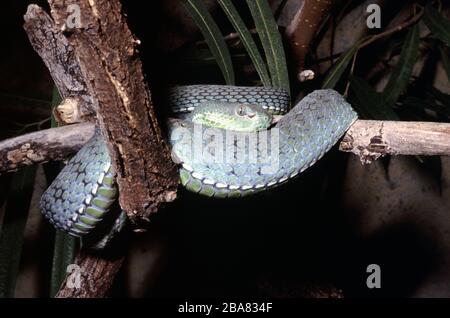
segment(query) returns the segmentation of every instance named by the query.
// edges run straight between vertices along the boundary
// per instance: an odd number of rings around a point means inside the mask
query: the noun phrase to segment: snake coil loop
[[[244,153],[243,161],[227,162],[192,160],[192,149],[174,136],[177,128],[182,127],[194,136],[195,125],[187,119],[169,122],[169,127],[174,158],[181,164],[180,175],[181,184],[189,190],[206,196],[222,198],[244,196],[275,187],[291,179],[316,162],[340,139],[353,122],[357,119],[357,115],[341,95],[332,90],[317,90],[307,96],[278,121],[275,127],[269,130],[254,131],[256,143],[232,144]],[[105,144],[97,131],[94,136],[69,162],[42,196],[40,204],[43,213],[55,227],[75,236],[83,236],[92,232],[105,216],[117,197],[117,188],[115,184],[115,176]],[[175,86],[170,97],[170,105],[174,113],[182,114],[191,112],[205,103],[227,103],[231,106],[244,104],[257,105],[271,114],[286,114],[290,105],[288,93],[280,89],[261,87],[244,87],[211,85]],[[208,148],[211,140],[205,139],[200,142],[204,150]],[[268,161],[260,161],[264,151],[270,153]],[[224,135],[229,134],[229,129],[215,128]],[[256,147],[256,160],[252,160],[252,147]],[[200,127],[201,136],[211,127]],[[267,169],[275,162],[275,169]],[[212,121],[205,117],[204,121]],[[214,115],[229,115],[220,113]]]

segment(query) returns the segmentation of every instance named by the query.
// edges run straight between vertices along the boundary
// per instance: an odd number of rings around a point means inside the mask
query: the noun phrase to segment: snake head
[[[272,119],[272,115],[257,105],[227,102],[209,101],[199,105],[193,112],[191,119],[194,123],[216,128],[242,132],[253,132],[266,129],[271,125]]]

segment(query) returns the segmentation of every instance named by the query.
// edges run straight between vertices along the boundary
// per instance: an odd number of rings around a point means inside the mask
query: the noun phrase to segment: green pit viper
[[[332,90],[317,90],[305,97],[289,111],[290,101],[289,94],[281,89],[265,87],[246,87],[215,85],[191,85],[172,88],[169,103],[173,113],[178,115],[179,119],[169,120],[168,125],[173,160],[180,165],[180,182],[188,190],[211,197],[224,198],[245,196],[278,186],[293,178],[316,162],[338,141],[357,118],[357,114],[339,93]],[[97,129],[94,136],[66,165],[42,196],[40,203],[42,213],[55,227],[74,236],[82,237],[90,234],[107,215],[118,194],[115,182],[115,173],[103,138]],[[115,223],[117,232],[124,222],[125,213]],[[272,115],[285,115],[273,126]]]

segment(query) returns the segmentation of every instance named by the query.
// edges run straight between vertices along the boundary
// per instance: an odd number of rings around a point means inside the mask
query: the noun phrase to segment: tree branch
[[[349,129],[340,144],[340,151],[351,152],[359,156],[362,163],[367,164],[372,162],[380,157],[387,155],[450,155],[450,124],[446,123],[422,122],[377,121],[367,120],[357,120]]]
[[[107,296],[114,281],[114,279],[120,269],[124,259],[123,256],[108,258],[100,257],[81,251],[77,256],[74,263],[79,266],[79,273],[75,268],[70,276],[66,277],[59,291],[55,297],[59,298],[102,298]],[[71,276],[80,274],[80,277]],[[79,285],[77,285],[77,280],[79,277]]]
[[[322,23],[322,22],[327,16],[334,2],[331,0],[303,0],[301,5],[290,24],[285,31],[285,36],[289,41],[292,53],[297,65],[297,77],[299,77],[304,68],[305,59],[310,49],[311,42],[316,34]]]
[[[179,178],[177,166],[172,162],[169,149],[163,138],[154,112],[151,98],[142,71],[142,65],[138,57],[136,46],[139,42],[130,31],[122,14],[120,0],[49,0],[52,15],[57,29],[65,30],[68,41],[73,47],[90,95],[93,99],[99,125],[108,147],[117,176],[120,204],[136,227],[144,227],[151,214],[156,212],[162,204],[175,200]],[[73,17],[67,7],[75,4],[79,9],[80,16],[79,23],[75,28],[70,28],[68,21]]]
[[[93,101],[87,90],[86,84],[72,47],[59,29],[57,30],[52,19],[43,9],[33,4],[28,6],[27,12],[24,16],[24,28],[34,49],[40,56],[46,65],[57,87],[60,94],[63,99],[70,98],[76,99],[79,103],[78,107],[80,111],[80,121],[91,121],[95,120],[95,113],[92,105]]]
[[[93,123],[84,123],[71,126],[66,126],[58,128],[49,129],[27,134],[0,142],[0,174],[17,170],[19,168],[24,166],[47,162],[48,161],[58,161],[66,159],[72,154],[76,152],[93,136],[95,127]]]

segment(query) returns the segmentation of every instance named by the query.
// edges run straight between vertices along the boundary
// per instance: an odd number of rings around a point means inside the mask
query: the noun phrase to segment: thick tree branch
[[[95,108],[102,133],[107,143],[114,167],[117,173],[117,179],[120,195],[119,200],[120,204],[136,227],[143,227],[142,220],[149,220],[150,215],[158,210],[161,204],[175,200],[178,183],[178,169],[171,159],[169,149],[163,138],[155,116],[151,99],[142,71],[142,66],[137,54],[136,46],[139,42],[131,33],[121,12],[121,3],[117,0],[49,0],[52,15],[57,29],[64,30],[69,43],[72,45]],[[79,21],[73,29],[69,23],[72,18],[69,5],[76,5],[79,9]]]
[[[50,16],[41,7],[31,4],[28,8],[24,18],[24,28],[34,49],[40,56],[46,65],[57,87],[62,99],[71,98],[78,100],[80,110],[79,121],[91,121],[95,120],[95,113],[92,104],[92,99],[87,90],[86,84],[79,65],[74,54],[74,50],[60,30],[57,30]]]
[[[347,152],[351,152],[359,156],[362,163],[367,164],[383,156],[388,155],[450,155],[450,124],[445,123],[423,122],[374,121],[368,120],[358,120],[349,128],[340,145],[340,150]]]
[[[93,136],[95,127],[93,123],[84,123],[71,126],[66,126],[58,128],[44,130],[24,135],[6,140],[0,142],[0,174],[7,172],[14,171],[23,166],[47,162],[48,161],[58,161],[66,159],[72,154],[76,152]]]

